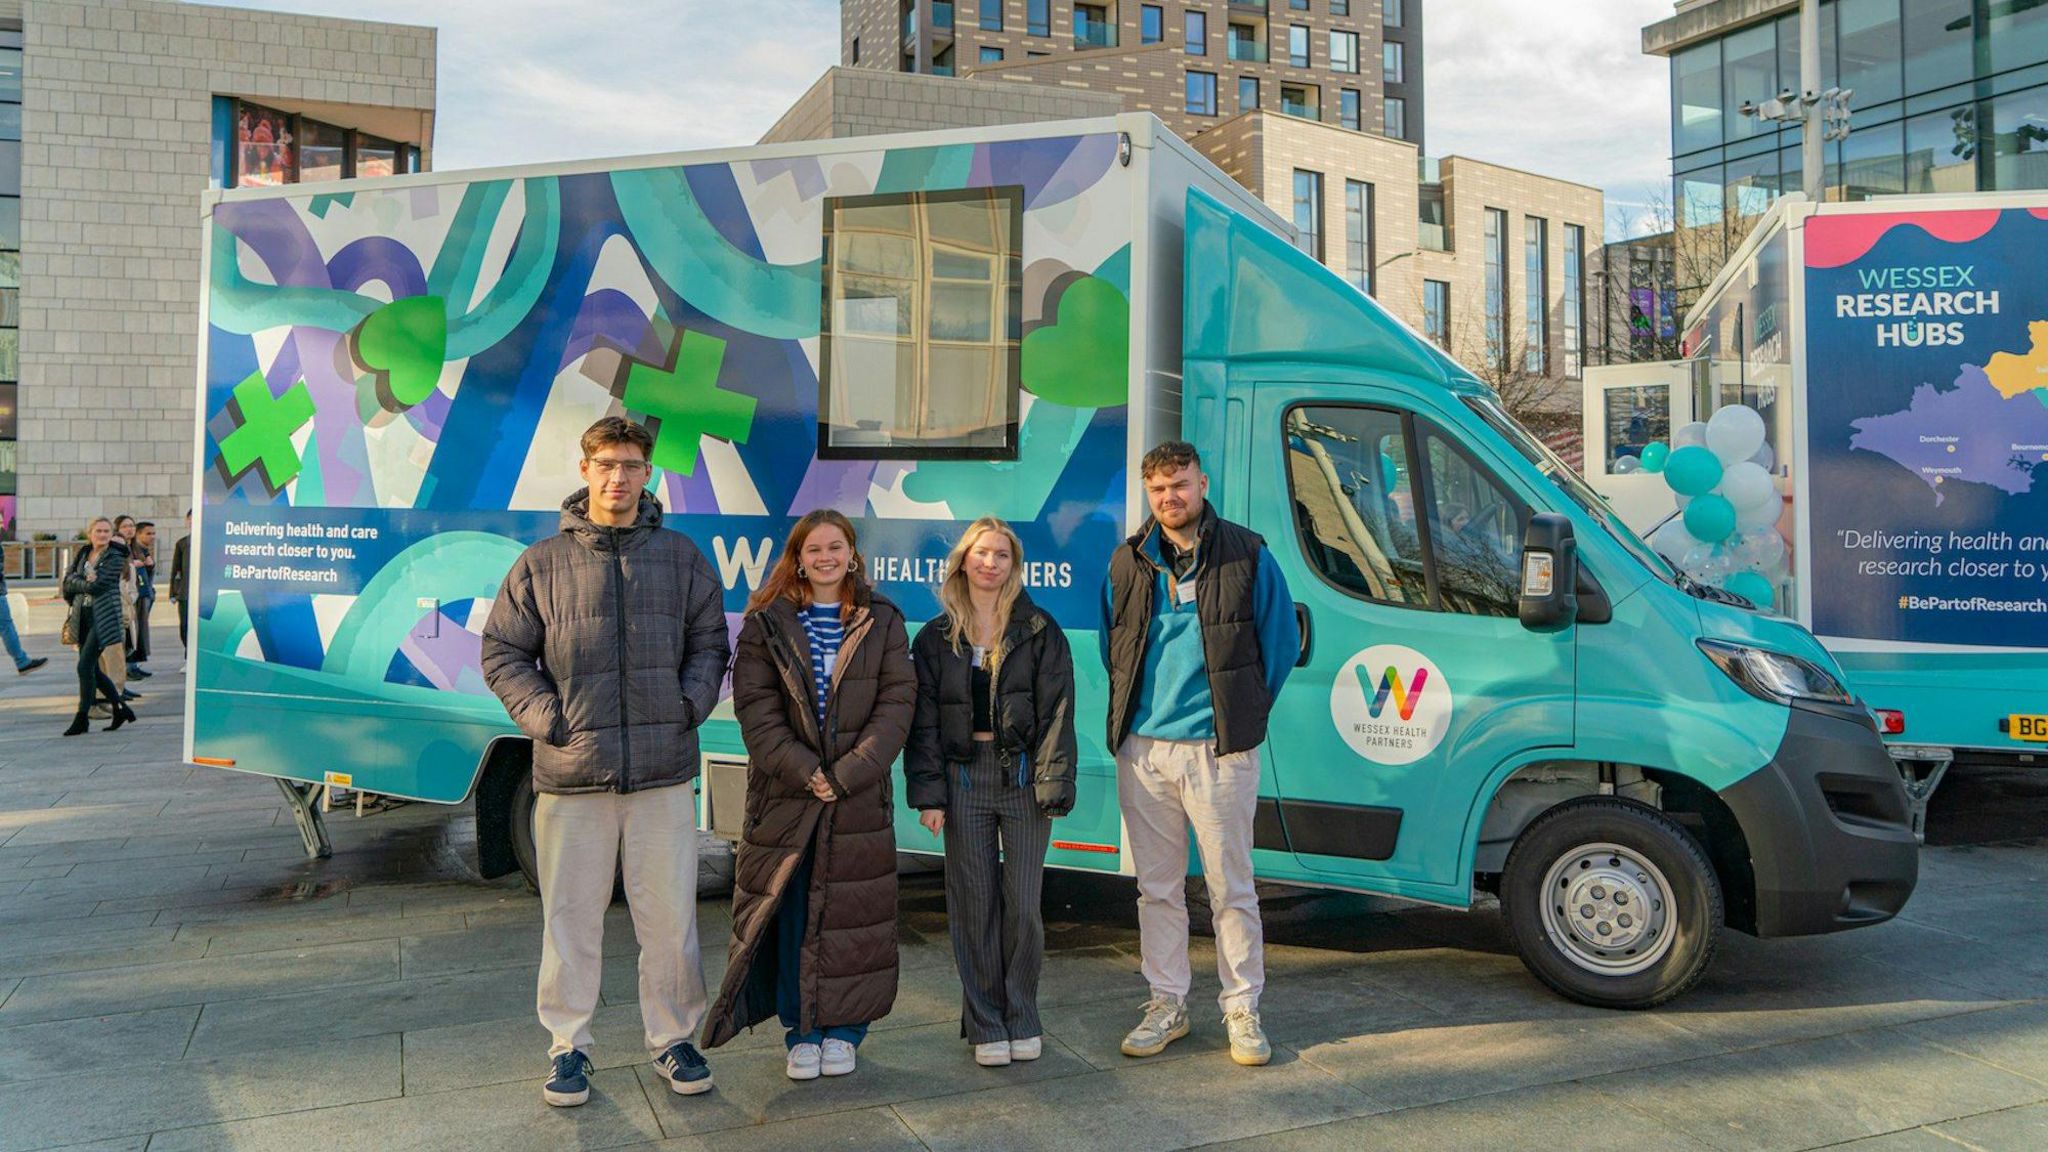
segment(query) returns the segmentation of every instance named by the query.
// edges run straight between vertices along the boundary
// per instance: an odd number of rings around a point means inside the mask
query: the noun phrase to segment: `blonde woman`
[[[87,732],[95,691],[107,701],[112,720],[109,731],[135,719],[135,715],[120,698],[116,684],[108,677],[100,656],[109,649],[119,655],[122,644],[122,614],[119,601],[121,577],[130,564],[126,544],[114,535],[112,522],[103,517],[91,521],[86,532],[87,546],[78,552],[61,588],[71,612],[73,632],[78,642],[79,709],[64,736],[78,735]]]
[[[1060,625],[1034,604],[1022,587],[1023,549],[1017,534],[1000,519],[984,518],[969,526],[947,560],[939,597],[944,614],[923,627],[912,648],[919,692],[906,757],[907,797],[928,832],[944,837],[948,919],[963,991],[962,1035],[973,1045],[976,1063],[992,1067],[1039,1058],[1043,1045],[1036,990],[1043,962],[1042,879],[1052,820],[1071,811],[1075,797],[1074,675],[1070,649]]]

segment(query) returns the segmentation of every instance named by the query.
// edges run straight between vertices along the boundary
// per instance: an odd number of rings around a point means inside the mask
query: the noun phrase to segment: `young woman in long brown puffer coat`
[[[705,1048],[716,1048],[744,1029],[775,1016],[785,1026],[788,1076],[795,1081],[852,1073],[868,1024],[889,1013],[897,988],[897,889],[891,770],[908,736],[916,691],[903,615],[867,585],[852,523],[836,511],[819,510],[799,520],[770,575],[753,597],[738,637],[732,679],[734,708],[750,759],[743,835],[738,849],[729,966],[706,1025]]]

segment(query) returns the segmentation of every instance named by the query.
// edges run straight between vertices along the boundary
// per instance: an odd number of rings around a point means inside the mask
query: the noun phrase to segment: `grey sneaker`
[[[1259,1016],[1254,1010],[1238,1008],[1226,1014],[1224,1020],[1229,1037],[1232,1059],[1241,1066],[1263,1066],[1271,1060],[1271,1047],[1263,1031]]]
[[[1122,1041],[1121,1050],[1124,1055],[1134,1057],[1148,1057],[1161,1053],[1171,1042],[1187,1035],[1190,1027],[1188,1015],[1183,1002],[1177,998],[1156,995],[1143,1005],[1144,1015],[1140,1022]]]

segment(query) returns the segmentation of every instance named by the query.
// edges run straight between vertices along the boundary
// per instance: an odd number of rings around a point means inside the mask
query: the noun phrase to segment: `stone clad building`
[[[317,180],[418,170],[430,163],[435,107],[436,35],[432,29],[251,11],[159,0],[0,0],[0,138],[0,193],[0,517],[6,534],[25,540],[43,531],[68,540],[94,515],[125,513],[175,526],[190,501],[201,257],[200,196],[209,185]]]

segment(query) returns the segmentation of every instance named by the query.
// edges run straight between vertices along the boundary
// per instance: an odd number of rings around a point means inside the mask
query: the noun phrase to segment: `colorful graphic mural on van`
[[[657,434],[650,490],[719,567],[735,615],[798,514],[827,505],[857,518],[876,582],[916,620],[934,615],[937,568],[962,527],[985,513],[1010,518],[1024,535],[1033,595],[1063,618],[1091,620],[1100,564],[1120,535],[1128,389],[1131,195],[1113,133],[465,182],[418,177],[387,187],[230,198],[213,209],[205,340],[206,384],[198,687],[419,703],[495,710],[480,674],[480,631],[501,577],[524,545],[555,531],[560,502],[576,489],[580,431],[608,413],[644,420]],[[1022,226],[1014,266],[1016,427],[1004,459],[819,459],[820,361],[831,256],[826,247],[828,201],[967,189],[998,190]],[[977,275],[928,264],[921,275]],[[945,371],[931,369],[928,387],[948,387]]]

